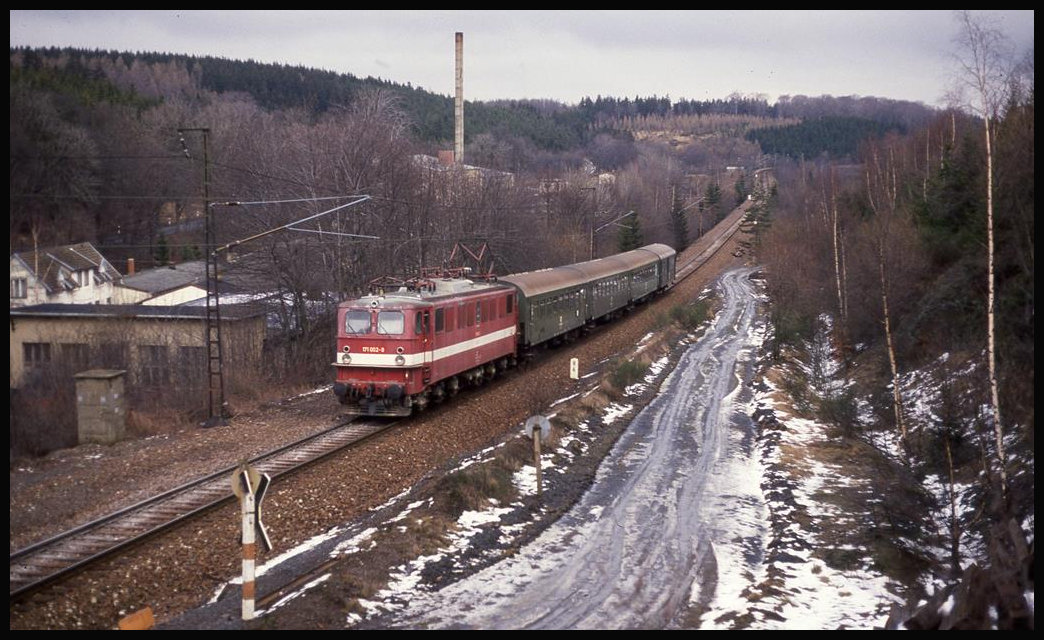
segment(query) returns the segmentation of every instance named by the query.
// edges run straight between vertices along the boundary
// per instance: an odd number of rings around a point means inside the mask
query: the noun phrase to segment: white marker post
[[[548,439],[550,432],[550,423],[546,417],[539,415],[535,415],[526,420],[525,427],[525,433],[534,440],[534,462],[538,496],[542,496],[541,458],[540,445],[542,440]]]

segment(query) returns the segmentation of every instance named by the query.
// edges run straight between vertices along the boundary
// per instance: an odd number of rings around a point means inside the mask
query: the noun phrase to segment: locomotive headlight
[[[341,356],[341,363],[344,364],[350,364],[351,362],[351,356],[347,353],[342,353]]]
[[[395,358],[395,364],[399,366],[401,366],[405,364],[405,360],[404,356],[398,354]]]

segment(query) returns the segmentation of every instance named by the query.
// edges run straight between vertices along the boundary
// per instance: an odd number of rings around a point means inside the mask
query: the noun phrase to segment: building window
[[[48,343],[23,343],[23,349],[24,365],[27,370],[32,369],[41,368],[51,363],[51,345]]]
[[[184,346],[179,348],[179,364],[181,372],[181,379],[185,381],[190,387],[196,388],[201,387],[208,373],[207,368],[207,355],[205,347],[188,347]]]
[[[151,387],[159,387],[167,384],[169,367],[168,356],[168,348],[164,345],[141,345],[139,350],[141,385]]]
[[[64,343],[59,345],[60,353],[64,366],[70,369],[70,373],[75,373],[89,369],[89,349],[87,344],[83,343]]]
[[[129,346],[125,343],[102,342],[94,351],[92,361],[92,366],[96,368],[119,370],[127,370],[129,361]]]
[[[11,298],[22,299],[27,298],[27,282],[26,278],[11,278],[11,287],[10,296]]]

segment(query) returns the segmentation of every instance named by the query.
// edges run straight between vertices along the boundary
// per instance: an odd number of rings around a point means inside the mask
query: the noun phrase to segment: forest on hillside
[[[810,394],[805,381],[791,380],[793,397],[809,399],[809,410],[836,427],[840,437],[868,439],[876,431],[895,437],[908,457],[904,462],[918,477],[942,477],[951,489],[962,482],[974,488],[975,516],[967,520],[951,519],[951,570],[960,573],[957,550],[964,531],[976,530],[988,541],[995,572],[964,587],[980,602],[1024,579],[1024,566],[1001,566],[1013,556],[990,528],[1012,516],[1022,523],[1034,521],[1034,98],[1031,51],[1023,58],[988,57],[989,48],[980,31],[968,30],[973,37],[962,54],[977,62],[963,67],[967,93],[961,108],[938,114],[927,126],[862,141],[856,164],[802,162],[777,164],[778,198],[759,203],[755,216],[769,228],[758,233],[760,260],[765,267],[778,351],[804,344],[829,331],[853,385],[819,397]],[[899,390],[916,375],[925,389],[939,385],[926,419],[913,419],[926,408],[909,406]]]
[[[133,256],[140,264],[198,255],[201,249],[191,237],[172,238],[170,224],[198,210],[204,159],[208,161],[208,187],[215,200],[313,197],[387,190],[399,197],[408,189],[413,208],[432,209],[434,194],[392,182],[418,179],[419,171],[391,165],[415,154],[433,155],[453,145],[452,99],[406,85],[290,66],[155,53],[11,48],[11,249],[87,240],[109,246],[118,262]],[[686,206],[700,200],[695,227],[705,226],[708,185],[729,191],[726,167],[756,168],[783,158],[853,159],[861,134],[911,127],[927,120],[932,111],[920,105],[874,98],[786,97],[771,106],[763,98],[737,96],[707,101],[597,97],[573,106],[541,100],[466,103],[465,163],[514,175],[511,195],[503,185],[461,195],[459,203],[438,202],[440,207],[457,210],[446,221],[424,214],[435,234],[410,222],[382,232],[379,247],[422,258],[448,251],[449,238],[463,229],[504,245],[499,254],[511,269],[573,258],[569,245],[544,254],[512,250],[512,225],[531,228],[524,217],[534,215],[539,200],[548,237],[581,244],[584,225],[634,209],[651,239],[667,240],[674,225],[667,212],[676,198]],[[464,209],[498,210],[497,223],[454,225]],[[182,143],[182,129],[208,129],[207,159],[198,133]],[[592,174],[615,172],[613,186],[592,187]],[[680,135],[680,139],[649,139],[649,131]],[[415,250],[398,249],[401,242],[416,242]],[[832,118],[829,128],[813,124]],[[346,140],[359,127],[368,131]],[[635,180],[637,170],[652,179]]]

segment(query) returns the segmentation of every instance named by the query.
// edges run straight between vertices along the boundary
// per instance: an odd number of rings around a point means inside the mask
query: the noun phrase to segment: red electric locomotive
[[[352,414],[406,416],[415,410],[453,395],[463,386],[481,383],[516,363],[517,353],[517,311],[516,289],[493,281],[471,281],[456,270],[406,281],[375,283],[369,295],[339,304],[334,392]]]

